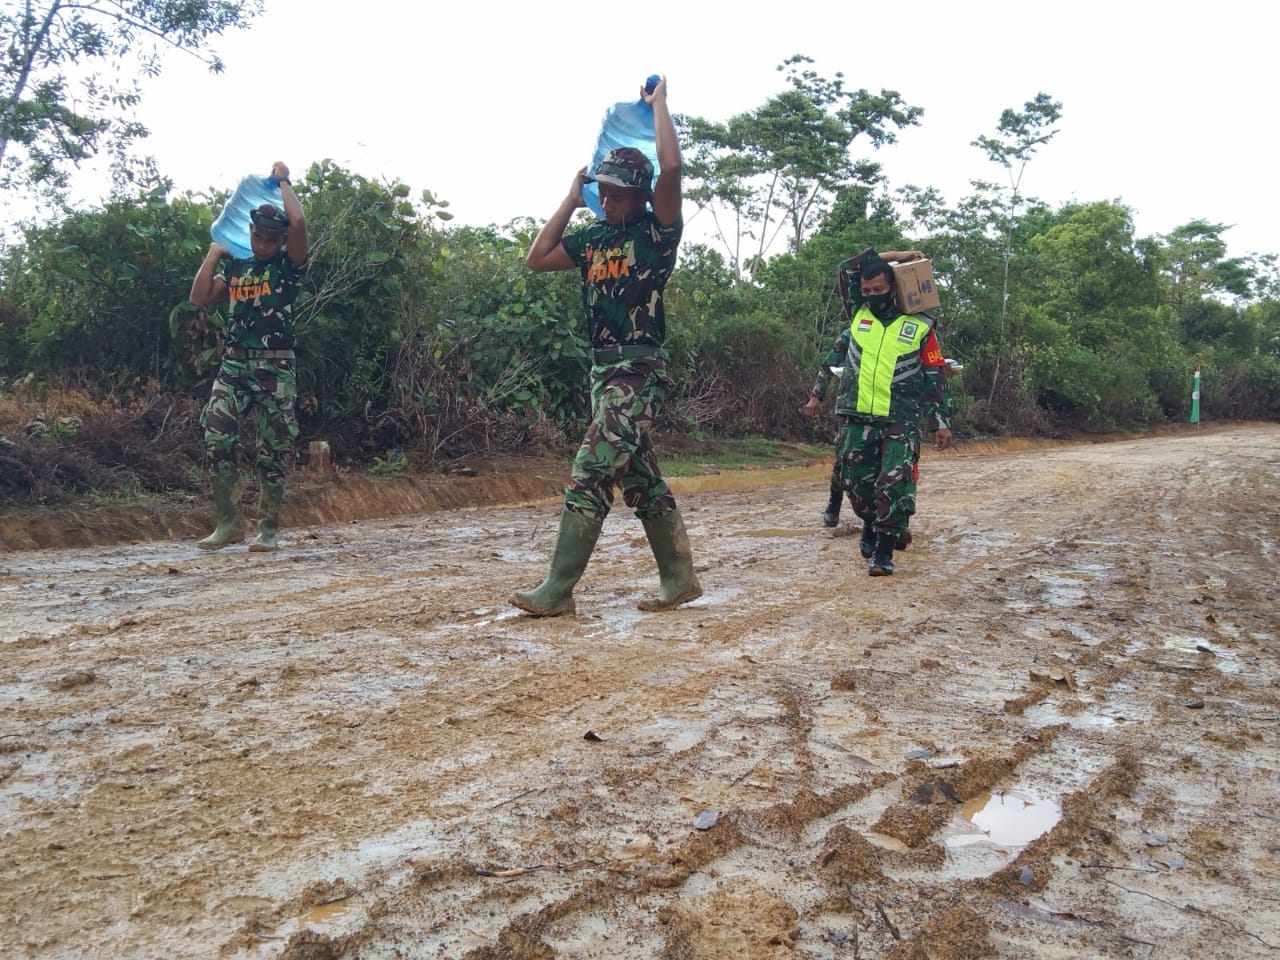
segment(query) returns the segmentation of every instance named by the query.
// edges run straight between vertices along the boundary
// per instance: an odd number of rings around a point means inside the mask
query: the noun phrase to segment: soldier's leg
[[[910,518],[915,511],[916,484],[914,472],[920,445],[920,432],[894,425],[886,430],[882,440],[881,470],[877,482],[877,517],[884,521],[877,524],[877,532],[892,533],[895,538],[906,529]]]
[[[895,549],[899,551],[904,550],[909,546],[913,538],[909,525],[911,517],[914,515],[914,511],[908,516],[905,524],[897,536],[895,543]],[[919,467],[919,445],[917,445],[916,461],[913,465],[911,484],[911,500],[914,508],[918,489]]]
[[[634,393],[615,406],[617,447],[627,455],[620,458],[616,481],[623,493],[625,503],[641,518],[667,513],[676,509],[675,499],[661,473],[652,436],[652,427],[661,403],[667,392],[667,379],[650,376],[633,383]]]
[[[869,559],[873,550],[875,534],[873,528],[876,513],[875,484],[879,463],[879,433],[870,426],[849,422],[842,434],[837,458],[841,468],[843,486],[849,491],[849,498],[855,513],[862,522],[862,533],[859,546],[861,555]]]
[[[256,464],[260,484],[259,527],[257,536],[250,542],[248,549],[256,553],[277,550],[276,536],[279,528],[279,515],[285,491],[285,464],[298,434],[295,409],[296,401],[296,375],[292,363],[287,360],[260,364],[255,371],[255,399],[254,410],[259,442]]]
[[[210,480],[216,511],[216,527],[210,535],[197,542],[198,548],[210,550],[243,540],[243,520],[240,512],[237,470],[235,457],[240,428],[249,399],[242,376],[242,367],[225,361],[215,378],[209,399],[201,414],[200,421],[204,431],[204,445],[210,465]]]
[[[645,410],[644,376],[618,371],[607,378],[595,378],[592,384],[592,419],[571,468],[569,485],[566,489],[566,506],[603,521],[612,508],[615,490],[620,480],[632,470],[632,461],[642,454],[641,446],[648,438],[641,435],[641,426],[652,422],[652,411]],[[648,452],[652,458],[652,443],[648,440]]]
[[[592,419],[572,465],[570,482],[565,491],[565,505],[561,514],[557,539],[548,573],[540,585],[530,590],[514,592],[509,598],[510,603],[536,616],[557,616],[576,612],[573,590],[583,574],[596,545],[603,521],[612,507],[614,478],[620,453],[613,437],[616,418],[611,409],[617,398],[606,380],[593,377],[591,390]]]
[[[898,538],[905,529],[910,516],[914,511],[914,466],[919,450],[919,432],[894,424],[882,433],[880,470],[876,484],[877,518],[875,526],[876,540],[869,571],[872,576],[890,575],[894,572],[893,555]]]
[[[838,426],[835,440],[837,452],[833,464],[829,487],[829,500],[822,516],[824,526],[831,528],[838,526],[841,504],[845,492],[842,478],[840,460],[838,453],[842,426]]]
[[[619,411],[626,425],[623,432],[632,446],[632,453],[618,479],[625,501],[641,520],[659,571],[659,591],[639,601],[637,606],[644,611],[667,610],[702,596],[702,588],[694,571],[691,547],[684,521],[668,485],[662,477],[652,439],[652,425],[667,386],[665,378],[647,377],[625,410]]]
[[[833,463],[833,467],[829,485],[829,499],[822,515],[822,520],[825,527],[832,528],[838,526],[841,507],[844,494],[838,457]]]

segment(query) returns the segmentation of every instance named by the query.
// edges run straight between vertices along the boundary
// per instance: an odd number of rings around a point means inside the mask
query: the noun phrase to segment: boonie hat
[[[641,151],[633,147],[624,147],[611,150],[600,163],[594,175],[591,179],[598,183],[606,183],[634,189],[650,190],[653,176],[653,165]]]
[[[264,231],[273,232],[283,232],[287,230],[289,222],[284,212],[272,204],[264,203],[250,213],[250,220],[252,225]]]

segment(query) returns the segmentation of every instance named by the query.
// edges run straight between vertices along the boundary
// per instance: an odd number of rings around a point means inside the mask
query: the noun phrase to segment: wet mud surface
[[[188,539],[4,552],[0,564],[0,956],[65,958],[658,958],[1275,957],[1280,950],[1280,616],[1280,427],[1266,424],[1017,452],[926,454],[914,541],[891,578],[868,578],[847,507],[842,529],[824,530],[825,469],[685,481],[677,487],[706,595],[679,611],[644,615],[634,605],[657,581],[641,525],[623,508],[612,514],[577,594],[577,617],[534,620],[504,603],[510,591],[540,582],[555,538],[558,503],[532,486],[496,504],[349,522],[336,502],[329,522],[288,527],[279,554],[200,553]]]

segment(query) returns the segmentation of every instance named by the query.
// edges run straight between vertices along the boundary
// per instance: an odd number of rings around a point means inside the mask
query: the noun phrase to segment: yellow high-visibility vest
[[[881,321],[864,305],[853,316],[850,329],[851,339],[849,358],[857,377],[856,412],[878,416],[890,417],[894,387],[901,382],[923,376],[922,350],[932,327],[931,319],[924,315],[900,315],[888,323]]]

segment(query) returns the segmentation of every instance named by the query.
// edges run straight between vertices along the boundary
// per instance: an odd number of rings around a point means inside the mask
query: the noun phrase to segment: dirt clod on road
[[[621,506],[610,518],[577,593],[577,616],[545,620],[522,616],[504,598],[541,580],[554,543],[559,506],[525,475],[511,505],[476,505],[368,521],[290,526],[278,554],[202,553],[187,539],[0,553],[0,956],[36,958],[699,958],[1271,958],[1280,953],[1280,616],[1280,425],[1239,425],[1100,444],[925,454],[914,540],[891,577],[869,578],[847,507],[842,528],[822,528],[827,468],[688,480],[677,486],[705,595],[679,610],[645,615],[634,606],[657,582],[642,526]]]

